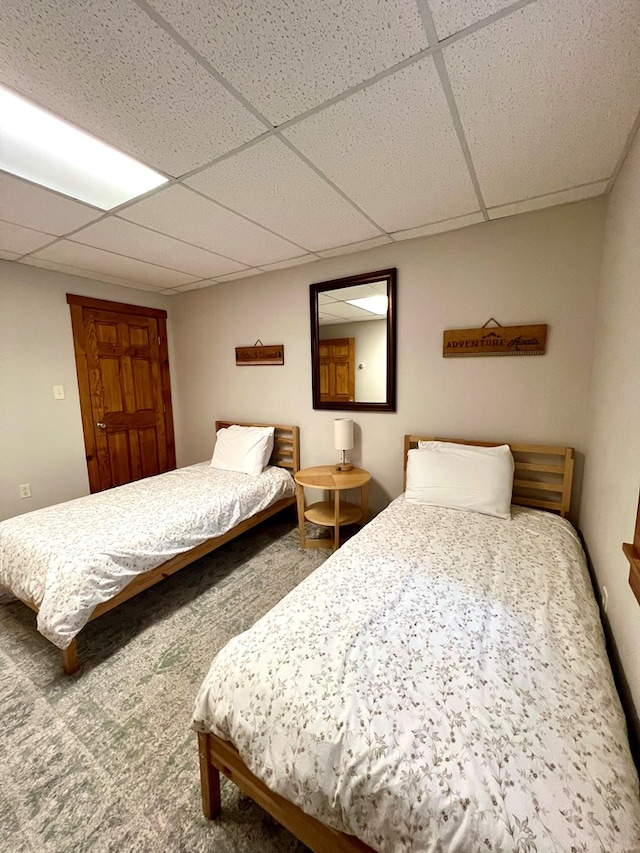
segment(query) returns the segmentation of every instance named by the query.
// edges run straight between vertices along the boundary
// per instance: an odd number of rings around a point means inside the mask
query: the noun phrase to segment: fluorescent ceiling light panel
[[[14,93],[0,86],[0,168],[6,171],[104,210],[109,210],[166,182],[167,178],[103,142],[32,104]]]
[[[350,304],[369,312],[378,315],[384,315],[387,313],[388,303],[388,296],[381,294],[367,297],[350,300],[345,300]]]

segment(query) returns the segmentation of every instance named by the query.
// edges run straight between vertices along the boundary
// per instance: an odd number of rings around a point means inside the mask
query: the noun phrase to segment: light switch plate
[[[54,399],[64,399],[64,387],[61,385],[53,385],[53,393]]]

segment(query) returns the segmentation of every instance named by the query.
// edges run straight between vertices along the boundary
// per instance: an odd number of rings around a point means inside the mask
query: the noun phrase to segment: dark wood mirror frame
[[[371,411],[396,412],[396,268],[365,273],[334,280],[310,284],[310,305],[313,408],[323,410],[357,411],[362,412]],[[386,399],[382,402],[351,401],[347,402],[329,402],[321,400],[320,383],[320,337],[318,303],[319,294],[330,291],[379,281],[387,280],[388,305],[386,327]]]

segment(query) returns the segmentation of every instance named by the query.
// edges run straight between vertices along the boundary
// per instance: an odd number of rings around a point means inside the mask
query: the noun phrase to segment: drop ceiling
[[[315,260],[607,193],[640,122],[640,0],[322,0],[55,0],[3,0],[0,12],[0,82],[168,176],[168,184],[106,213],[0,171],[0,258],[169,295]]]

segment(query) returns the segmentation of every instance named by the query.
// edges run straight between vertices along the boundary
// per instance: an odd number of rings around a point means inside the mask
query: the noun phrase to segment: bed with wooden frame
[[[370,846],[355,836],[336,829],[308,813],[268,786],[250,770],[231,741],[200,727],[194,714],[194,727],[197,731],[203,812],[208,819],[214,818],[221,809],[220,778],[221,772],[315,853],[374,853],[383,845]],[[530,444],[510,444],[515,464],[512,503],[518,506],[542,510],[564,517],[569,513],[574,462],[573,448]],[[404,443],[405,486],[406,481],[407,453],[421,440],[448,441],[491,448],[495,443],[462,441],[458,439],[436,439],[407,434]],[[635,802],[633,789],[631,795],[635,816],[630,819],[633,833],[633,819],[640,842],[640,822],[638,816],[636,775]],[[217,694],[222,701],[225,717],[229,716],[232,700],[227,703],[221,686]],[[522,850],[560,849],[555,846],[541,848],[526,845],[524,837]],[[617,707],[618,721],[623,730],[622,742],[626,743],[623,716]],[[632,778],[635,773],[629,754],[625,770]],[[368,535],[366,527],[354,538]],[[285,682],[287,675],[281,673],[281,683]],[[529,830],[523,820],[523,832]],[[450,849],[468,849],[462,845]],[[386,849],[410,849],[390,846]],[[328,560],[314,575],[327,566]],[[514,510],[525,514],[531,510]],[[330,560],[340,554],[341,548]],[[271,637],[275,630],[271,624]],[[576,823],[583,818],[576,816]],[[601,629],[598,622],[596,633]],[[265,725],[261,717],[261,728]]]
[[[98,605],[93,611],[88,621],[95,619],[211,552],[286,508],[295,506],[296,500],[295,495],[281,499],[243,520],[231,529],[221,535],[213,537],[149,570],[135,576],[120,592],[110,599]],[[215,421],[215,431],[234,425],[259,427],[274,426],[274,447],[268,465],[286,469],[293,475],[300,469],[300,458],[299,427],[289,426],[231,421]],[[71,675],[79,669],[79,663],[76,638],[62,652],[64,674]],[[23,597],[18,598],[37,613],[39,608],[31,601]]]

